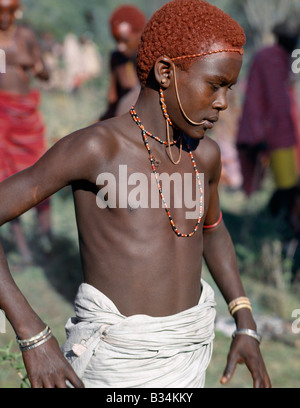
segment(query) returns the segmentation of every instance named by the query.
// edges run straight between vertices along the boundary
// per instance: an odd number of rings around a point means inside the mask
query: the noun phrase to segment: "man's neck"
[[[163,114],[160,102],[159,92],[148,87],[144,87],[141,91],[140,95],[135,105],[136,112],[139,117],[142,124],[147,131],[158,137],[164,141],[166,141],[166,120]],[[172,141],[174,134],[174,129],[170,126],[170,137]]]

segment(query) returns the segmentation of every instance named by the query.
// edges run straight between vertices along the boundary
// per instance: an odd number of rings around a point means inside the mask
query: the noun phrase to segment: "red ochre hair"
[[[202,0],[174,0],[169,2],[153,14],[143,32],[139,46],[137,60],[137,70],[140,81],[145,84],[157,58],[164,55],[173,58],[203,53],[207,52],[213,49],[212,45],[218,43],[226,45],[226,48],[241,48],[245,43],[246,39],[244,31],[238,23],[230,16],[218,8]],[[197,58],[182,58],[174,61],[175,65],[186,71]]]
[[[134,6],[130,5],[122,5],[115,10],[112,14],[109,21],[111,30],[115,27],[124,22],[127,22],[132,27],[133,31],[137,32],[141,32],[145,26],[147,21],[146,17],[141,10]]]

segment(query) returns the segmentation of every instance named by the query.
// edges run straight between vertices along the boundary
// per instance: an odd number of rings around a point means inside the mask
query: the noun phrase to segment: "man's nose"
[[[220,89],[217,95],[217,97],[213,103],[213,108],[218,110],[221,111],[226,110],[228,106],[227,95],[227,90],[225,87]]]

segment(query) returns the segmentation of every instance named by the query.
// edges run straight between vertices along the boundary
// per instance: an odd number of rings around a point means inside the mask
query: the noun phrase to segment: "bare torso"
[[[36,70],[42,72],[43,67],[42,66],[40,51],[34,34],[29,28],[19,26],[13,26],[9,31],[0,31],[0,48],[5,51],[6,59],[6,71],[5,75],[1,75],[0,82],[0,89],[3,90],[20,94],[25,94],[29,93],[30,89],[31,74]]]
[[[167,215],[159,199],[159,208],[151,208],[150,193],[148,199],[149,203],[148,208],[134,208],[130,202],[130,193],[138,184],[127,186],[127,208],[99,208],[96,201],[97,195],[104,185],[95,186],[97,178],[103,171],[116,176],[116,203],[124,193],[124,183],[120,186],[120,179],[125,176],[128,180],[130,175],[143,173],[147,177],[150,187],[151,168],[147,151],[143,143],[141,133],[129,116],[125,114],[118,124],[118,128],[113,129],[114,124],[110,120],[110,133],[104,137],[106,147],[99,156],[99,162],[92,167],[93,180],[73,183],[73,187],[82,261],[86,281],[100,290],[112,300],[124,315],[140,313],[157,316],[173,314],[193,306],[198,303],[201,290],[200,282],[202,261],[202,222],[198,231],[193,237],[185,238],[176,236],[172,229]],[[195,176],[188,152],[184,151],[180,164],[175,167],[168,158],[164,146],[152,139],[149,142],[157,164],[157,172],[171,174],[175,172],[191,173],[195,184]],[[212,150],[214,142],[204,138],[200,143],[198,149],[206,160],[202,159],[194,150],[199,172],[206,172],[205,181],[205,212],[209,202],[209,188],[207,172],[208,153]],[[184,200],[182,200],[183,208],[175,208],[171,204],[171,214],[179,230],[184,233],[189,233],[194,229],[197,219],[186,219],[186,213],[191,210],[184,207]],[[131,134],[126,133],[121,129],[131,129]],[[155,195],[159,197],[157,186],[155,185]],[[179,154],[175,147],[174,155]]]

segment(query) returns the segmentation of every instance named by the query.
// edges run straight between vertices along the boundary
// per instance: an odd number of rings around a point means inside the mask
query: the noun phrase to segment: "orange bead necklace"
[[[200,175],[198,171],[194,157],[191,150],[185,140],[185,142],[193,167],[196,176],[197,184],[200,193],[199,198],[199,215],[195,226],[192,232],[188,233],[181,233],[178,229],[174,222],[162,191],[162,187],[159,181],[159,177],[155,165],[155,161],[152,154],[149,144],[147,135],[151,137],[155,140],[162,144],[166,145],[168,143],[155,136],[146,130],[142,124],[133,106],[130,111],[132,118],[141,130],[144,143],[146,148],[148,152],[152,170],[154,174],[156,182],[162,202],[166,212],[169,219],[170,224],[173,230],[178,237],[184,237],[186,238],[191,237],[195,234],[199,227],[203,215],[204,209],[203,211],[204,194]],[[183,136],[179,139],[182,141]],[[175,144],[177,141],[171,143]]]

